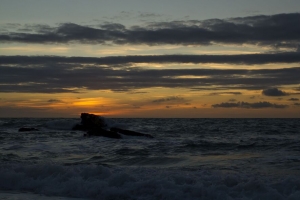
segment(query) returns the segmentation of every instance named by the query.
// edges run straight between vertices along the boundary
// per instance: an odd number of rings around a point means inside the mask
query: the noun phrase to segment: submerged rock
[[[154,138],[152,135],[148,134],[141,133],[134,131],[123,129],[118,128],[114,127],[110,128],[111,131],[120,133],[125,135],[136,136],[143,136],[151,138]]]
[[[123,138],[121,136],[121,135],[116,132],[110,131],[100,128],[95,128],[91,130],[90,129],[87,133],[87,136],[100,136],[112,138],[119,139]]]
[[[31,127],[23,127],[18,130],[20,132],[36,131],[39,131],[39,129]]]
[[[125,135],[134,136],[142,136],[146,137],[153,138],[153,136],[149,134],[140,133],[135,131],[127,130],[115,127],[111,127],[109,131],[104,118],[100,116],[92,114],[86,113],[81,113],[81,124],[76,124],[72,129],[72,130],[76,130],[87,131],[87,135],[86,133],[85,136],[101,136],[106,137],[120,139],[121,137],[122,139],[121,134]]]

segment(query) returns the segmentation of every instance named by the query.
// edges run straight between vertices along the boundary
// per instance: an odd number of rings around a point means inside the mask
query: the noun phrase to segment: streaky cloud
[[[58,99],[50,99],[46,102],[51,103],[61,103],[64,102]]]
[[[238,100],[234,99],[230,99],[227,101],[232,102],[236,102]]]
[[[269,89],[264,89],[262,92],[263,95],[268,96],[286,96],[289,94],[277,88],[267,88]]]
[[[225,95],[223,94],[228,95],[240,95],[243,93],[239,92],[216,92],[208,94],[212,96],[221,95]]]
[[[169,96],[171,97],[162,98],[153,100],[152,102],[155,103],[162,103],[169,102],[167,103],[172,102],[180,103],[188,101],[184,99],[184,98],[176,96]]]
[[[144,55],[122,56],[94,57],[73,57],[51,56],[0,56],[0,64],[34,64],[57,63],[67,63],[88,64],[111,65],[123,65],[133,63],[192,63],[196,64],[201,63],[220,63],[225,64],[248,65],[260,64],[277,63],[300,63],[300,52],[287,52],[285,53],[254,54],[219,55]]]
[[[63,43],[78,43],[101,44],[115,43],[120,45],[125,44],[136,44],[159,45],[167,44],[176,45],[201,45],[224,44],[236,44],[240,45],[247,44],[254,44],[262,46],[287,47],[292,48],[296,51],[300,40],[300,27],[299,25],[300,13],[285,13],[287,14],[265,15],[225,19],[194,20],[151,23],[145,26],[134,26],[127,28],[123,24],[108,23],[96,27],[71,23],[63,23],[55,27],[50,27],[46,25],[25,25],[17,31],[13,30],[2,32],[0,34],[0,42],[40,43],[38,44],[50,43],[54,44]]]
[[[199,91],[226,90],[230,89],[235,90],[239,89],[254,90],[264,90],[267,95],[281,95],[286,93],[277,90],[264,89],[271,88],[287,85],[295,85],[300,84],[299,73],[300,75],[300,67],[275,69],[257,69],[255,70],[241,69],[148,69],[136,67],[126,68],[116,68],[105,65],[99,65],[95,64],[89,65],[73,63],[48,62],[35,64],[23,62],[20,64],[0,64],[0,92],[24,92],[28,93],[32,92],[43,93],[77,93],[86,90],[109,90],[117,92],[131,92],[137,89],[157,87],[174,88],[186,88],[195,91]],[[218,92],[214,92],[214,95],[226,94],[239,95],[238,91],[229,91],[225,93],[222,91]]]
[[[299,99],[297,98],[291,98],[287,100],[291,101],[299,101]]]
[[[253,109],[270,108],[287,108],[288,106],[289,105],[279,104],[275,104],[265,101],[252,103],[246,102],[241,102],[233,103],[223,102],[219,104],[213,104],[212,107],[215,108],[242,108]]]

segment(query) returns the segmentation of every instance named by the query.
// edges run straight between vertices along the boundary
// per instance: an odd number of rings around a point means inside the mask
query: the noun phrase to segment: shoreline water
[[[99,137],[83,137],[83,132],[69,130],[80,119],[41,119],[31,118],[29,119],[1,119],[0,128],[0,189],[6,196],[16,192],[16,196],[45,195],[50,198],[129,199],[277,199],[297,199],[300,193],[300,138],[299,119],[141,119],[113,119],[109,123],[117,126],[151,134],[154,138],[133,137],[129,136],[118,139]],[[18,128],[25,125],[39,128],[39,131],[19,133]],[[0,194],[0,199],[6,197]]]

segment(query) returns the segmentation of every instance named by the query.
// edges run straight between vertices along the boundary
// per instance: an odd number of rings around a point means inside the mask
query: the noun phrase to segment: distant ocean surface
[[[0,199],[47,199],[51,200],[62,199],[139,199],[143,200],[158,199],[182,200],[187,199],[278,199],[300,200],[300,119],[147,119],[105,119],[109,125],[153,135],[154,139],[143,137],[124,136],[122,140],[103,137],[83,137],[83,132],[70,130],[81,119],[48,119],[22,118],[18,119],[2,118],[0,122]],[[20,127],[35,127],[40,131],[28,132],[17,132]]]

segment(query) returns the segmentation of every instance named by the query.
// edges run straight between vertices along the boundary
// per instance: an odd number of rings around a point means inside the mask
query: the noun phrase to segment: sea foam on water
[[[9,165],[2,165],[0,169],[0,189],[7,191],[15,190],[30,192],[50,196],[64,196],[80,198],[121,199],[299,199],[300,180],[292,177],[281,180],[270,180],[264,177],[256,177],[250,174],[227,174],[203,170],[190,171],[158,169],[151,168],[121,167],[110,168],[102,166],[89,165],[79,166],[63,166],[55,164],[41,164],[20,166],[20,164],[13,164]]]

